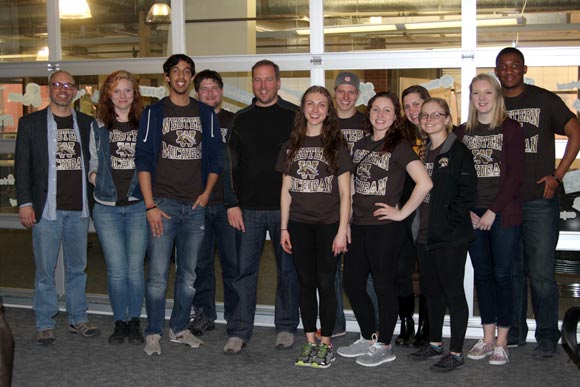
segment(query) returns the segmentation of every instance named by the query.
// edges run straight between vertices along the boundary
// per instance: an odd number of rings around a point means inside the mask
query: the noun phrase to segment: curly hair
[[[329,173],[334,174],[338,169],[338,163],[337,156],[338,150],[341,145],[346,145],[346,142],[338,125],[337,113],[332,101],[332,97],[327,89],[322,86],[311,86],[305,92],[301,100],[300,109],[296,114],[293,127],[288,144],[288,154],[285,167],[285,171],[289,168],[301,146],[306,135],[307,127],[307,122],[304,111],[307,96],[316,93],[323,95],[327,100],[328,111],[326,117],[323,122],[321,134],[323,149],[323,155],[328,167]]]
[[[123,70],[118,70],[106,77],[101,87],[100,92],[99,100],[96,111],[96,118],[106,125],[109,129],[116,122],[117,116],[111,96],[114,89],[120,80],[125,79],[130,80],[133,90],[133,102],[132,102],[129,114],[129,121],[134,128],[138,127],[140,115],[144,109],[143,101],[139,89],[139,85],[137,80],[130,72]]]
[[[394,107],[395,120],[387,132],[385,136],[383,149],[380,152],[392,152],[395,147],[400,143],[403,138],[401,112],[401,106],[397,96],[393,93],[389,91],[382,91],[373,96],[368,102],[366,111],[367,111],[363,124],[363,130],[368,134],[373,135],[373,128],[370,119],[370,112],[375,101],[379,98],[387,98],[393,103]]]

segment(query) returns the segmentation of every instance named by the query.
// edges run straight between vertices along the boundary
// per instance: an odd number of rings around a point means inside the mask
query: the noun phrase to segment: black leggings
[[[299,303],[302,321],[305,333],[316,332],[316,322],[318,314],[320,314],[321,328],[321,336],[328,337],[332,335],[336,314],[337,303],[334,282],[336,274],[338,259],[332,252],[332,244],[338,230],[338,223],[330,224],[312,224],[289,221],[288,228],[292,245],[293,257],[300,286]],[[320,297],[320,313],[318,309],[317,289]]]
[[[372,276],[379,306],[379,341],[385,344],[390,344],[398,316],[397,281],[399,257],[407,230],[405,224],[401,222],[391,222],[384,225],[375,225],[369,226],[351,225],[351,234],[352,242],[345,257],[344,268],[344,288],[349,298],[362,335],[365,339],[370,340],[377,329],[374,308],[366,290],[367,279],[370,272]]]
[[[462,352],[468,320],[468,306],[466,300],[463,283],[468,244],[439,248],[427,251],[424,244],[417,244],[417,250],[421,266],[421,273],[425,287],[430,326],[429,337],[431,342],[442,342],[442,329],[446,308],[449,308],[451,329],[450,352]]]

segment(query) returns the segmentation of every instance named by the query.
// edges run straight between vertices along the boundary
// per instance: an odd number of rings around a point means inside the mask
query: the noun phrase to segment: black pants
[[[351,234],[352,242],[345,257],[344,270],[344,287],[349,298],[363,337],[368,340],[372,339],[372,334],[376,332],[376,323],[374,307],[366,290],[366,285],[369,272],[372,276],[379,306],[379,341],[385,344],[390,344],[398,315],[397,282],[399,257],[407,230],[405,225],[401,222],[391,222],[384,225],[375,225],[371,226],[351,225]]]
[[[415,245],[411,235],[407,232],[404,238],[404,242],[399,259],[397,285],[398,283],[398,296],[403,297],[408,296],[413,294],[413,275],[417,267],[417,253]]]
[[[336,314],[337,303],[334,283],[336,274],[338,259],[332,252],[332,244],[338,230],[338,223],[330,224],[311,224],[289,221],[288,228],[292,245],[293,256],[300,287],[299,303],[304,332],[316,332],[316,322],[318,314],[320,314],[321,328],[321,335],[327,337],[332,335]],[[318,310],[317,289],[320,297],[320,311]]]
[[[425,287],[430,326],[429,337],[431,342],[440,342],[442,338],[442,329],[446,308],[449,309],[451,329],[450,351],[461,353],[463,346],[468,320],[468,309],[463,284],[468,244],[439,248],[427,251],[424,244],[417,244],[417,250],[421,266],[421,273]]]

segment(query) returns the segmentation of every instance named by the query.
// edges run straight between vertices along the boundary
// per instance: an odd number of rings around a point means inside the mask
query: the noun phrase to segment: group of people
[[[455,128],[447,101],[431,97],[425,88],[413,85],[402,93],[402,105],[392,92],[379,92],[369,100],[365,114],[355,109],[361,86],[357,75],[344,71],[336,77],[333,94],[323,86],[308,87],[298,107],[280,97],[280,69],[273,61],[261,60],[252,67],[253,104],[233,114],[221,108],[224,81],[216,71],[204,70],[196,75],[193,60],[182,54],[173,55],[162,66],[170,95],[145,109],[136,79],[127,71],[117,71],[105,77],[94,119],[70,108],[76,89],[73,77],[63,70],[50,74],[50,106],[20,119],[15,158],[16,182],[21,224],[32,229],[36,271],[34,304],[38,344],[54,344],[54,317],[59,309],[53,274],[61,242],[66,272],[66,303],[70,331],[90,338],[100,331],[88,321],[85,292],[86,242],[91,211],[107,264],[109,295],[115,321],[109,344],[142,344],[147,355],[161,354],[168,272],[172,257],[176,263],[174,302],[169,325],[169,340],[196,348],[204,331],[213,329],[216,317],[214,260],[216,248],[221,261],[227,338],[224,353],[239,354],[251,339],[256,307],[259,262],[267,232],[273,244],[277,267],[275,306],[276,348],[292,348],[300,317],[306,338],[294,363],[298,366],[328,368],[338,354],[370,368],[396,359],[391,343],[399,315],[402,331],[395,343],[420,347],[408,356],[414,360],[439,359],[430,369],[447,372],[464,366],[464,340],[469,315],[463,285],[467,251],[472,260],[484,336],[465,356],[474,360],[488,358],[491,365],[509,363],[509,346],[526,344],[527,283],[529,279],[537,328],[535,358],[552,357],[559,338],[554,260],[558,231],[557,189],[580,148],[580,123],[556,94],[524,83],[526,68],[521,51],[507,47],[497,55],[495,77],[482,73],[471,81],[468,122]],[[331,339],[346,332],[341,286],[349,297],[360,331],[360,338],[350,345],[334,349]],[[421,295],[418,335],[414,335],[412,275],[419,264]],[[554,169],[554,133],[568,135],[566,153]],[[443,349],[442,328],[447,308],[452,321],[449,351]],[[139,315],[145,298],[148,325],[142,333]],[[189,97],[192,82],[199,100]],[[144,273],[145,254],[148,258],[147,282]]]

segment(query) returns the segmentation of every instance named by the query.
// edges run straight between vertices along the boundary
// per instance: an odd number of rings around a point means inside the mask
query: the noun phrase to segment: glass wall
[[[0,31],[0,230],[2,246],[2,267],[6,267],[5,254],[14,255],[29,266],[18,269],[28,271],[32,268],[30,242],[20,238],[30,234],[19,225],[14,191],[13,156],[18,119],[24,114],[43,108],[48,102],[46,89],[48,73],[58,67],[72,72],[80,86],[74,107],[92,115],[102,79],[111,72],[123,67],[137,75],[148,104],[166,94],[161,64],[173,52],[185,52],[193,57],[198,71],[208,68],[221,72],[225,83],[224,108],[235,112],[251,103],[252,95],[249,69],[257,60],[268,58],[279,64],[282,71],[282,96],[297,104],[303,91],[311,84],[324,84],[331,88],[338,73],[345,70],[356,72],[362,80],[360,110],[375,92],[388,89],[398,93],[411,84],[423,84],[434,95],[444,97],[450,104],[456,124],[466,119],[469,80],[478,72],[492,72],[497,53],[502,47],[515,45],[523,49],[529,69],[527,78],[535,84],[556,92],[575,113],[580,109],[578,98],[580,51],[579,19],[580,5],[566,0],[539,0],[523,6],[520,1],[480,0],[445,0],[379,2],[368,0],[260,0],[171,0],[171,16],[147,19],[153,0],[87,0],[92,15],[87,20],[59,19],[58,0],[0,0],[2,27]],[[104,292],[105,268],[93,233],[89,283],[91,291]],[[17,283],[26,288],[32,287],[29,280],[16,280],[17,274],[2,270],[0,288]],[[573,234],[563,238],[567,250],[578,237]],[[50,57],[38,56],[38,50],[49,46]],[[469,291],[473,278],[468,267],[466,282]],[[272,282],[261,279],[261,286],[272,290]],[[558,147],[560,156],[566,143],[564,138]],[[20,241],[15,248],[3,245]],[[259,302],[273,303],[267,298]]]

